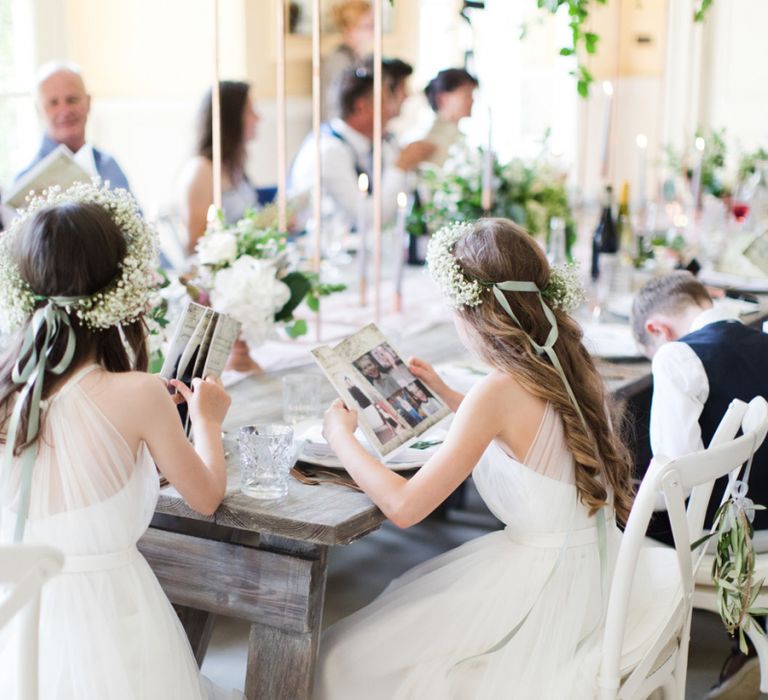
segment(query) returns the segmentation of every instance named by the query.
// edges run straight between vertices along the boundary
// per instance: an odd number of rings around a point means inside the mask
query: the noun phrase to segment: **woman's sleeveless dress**
[[[487,506],[506,526],[504,530],[483,536],[418,566],[392,583],[375,602],[331,627],[322,635],[315,697],[331,700],[395,700],[504,699],[563,700],[595,697],[604,605],[620,534],[610,518],[603,519],[602,538],[598,522],[577,499],[573,460],[565,445],[561,420],[548,404],[536,438],[522,463],[509,456],[495,442],[490,445],[472,477]],[[624,650],[626,656],[636,656],[650,643],[679,596],[674,551],[655,548],[645,550],[637,574],[645,578],[636,587]],[[601,573],[601,539],[606,569]]]
[[[144,443],[134,456],[125,440],[78,384],[80,379],[98,366],[92,365],[75,374],[44,406],[46,418],[33,473],[30,508],[24,543],[49,544],[66,554],[64,572],[44,585],[41,599],[39,663],[41,700],[194,700],[212,697],[227,697],[200,675],[184,630],[148,564],[135,545],[149,525],[159,496],[159,475]],[[0,699],[15,700],[18,683],[15,656],[19,630],[13,624],[0,633]],[[13,500],[2,512],[0,532],[3,542],[9,542],[16,515]]]

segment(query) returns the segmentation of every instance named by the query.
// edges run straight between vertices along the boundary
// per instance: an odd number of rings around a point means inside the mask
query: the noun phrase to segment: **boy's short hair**
[[[655,278],[646,283],[636,295],[632,305],[631,320],[632,331],[636,341],[643,347],[648,347],[652,340],[645,327],[646,322],[653,313],[673,313],[681,312],[687,307],[692,305],[701,306],[711,303],[711,298],[703,284],[687,271],[679,270]]]

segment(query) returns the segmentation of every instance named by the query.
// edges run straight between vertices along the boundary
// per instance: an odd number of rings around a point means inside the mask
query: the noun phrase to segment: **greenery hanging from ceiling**
[[[570,42],[560,49],[560,56],[572,56],[576,58],[576,66],[570,73],[576,77],[578,94],[586,98],[594,78],[583,62],[583,54],[579,55],[581,47],[587,55],[594,55],[597,51],[599,40],[599,35],[586,29],[589,12],[598,5],[607,5],[608,0],[537,0],[538,8],[553,15],[566,7],[569,18],[569,27],[571,31]],[[698,0],[694,15],[694,22],[702,22],[714,0]]]

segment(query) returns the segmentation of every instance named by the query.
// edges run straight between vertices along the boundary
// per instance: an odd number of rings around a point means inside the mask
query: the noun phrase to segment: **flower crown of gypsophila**
[[[454,252],[456,243],[464,237],[471,234],[474,229],[474,223],[453,223],[440,229],[430,239],[426,258],[430,273],[454,308],[459,308],[465,306],[474,307],[483,303],[484,293],[494,287],[499,282],[486,282],[467,276],[455,256]],[[549,283],[540,292],[551,308],[571,313],[586,299],[586,293],[579,277],[578,266],[573,264],[560,264],[551,266]]]
[[[75,315],[85,325],[93,330],[106,329],[121,323],[130,323],[138,319],[146,310],[149,296],[157,287],[156,261],[157,257],[156,236],[140,214],[136,201],[127,190],[110,188],[95,178],[92,183],[78,183],[63,191],[58,187],[52,187],[36,197],[29,198],[27,206],[21,211],[8,230],[0,239],[0,303],[11,326],[20,326],[41,301],[54,301]],[[15,242],[27,223],[41,210],[71,203],[94,204],[104,209],[126,238],[126,253],[119,265],[119,273],[106,287],[89,296],[50,299],[35,292],[21,276],[14,254]]]

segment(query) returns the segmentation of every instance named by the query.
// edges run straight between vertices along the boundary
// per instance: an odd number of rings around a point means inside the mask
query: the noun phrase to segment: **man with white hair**
[[[62,143],[74,154],[76,162],[88,173],[110,183],[111,187],[129,189],[127,178],[113,157],[86,143],[85,133],[90,107],[90,97],[87,93],[78,65],[67,62],[54,62],[43,65],[38,71],[36,83],[36,103],[38,113],[44,125],[45,131],[39,151],[29,165],[16,175],[15,181],[20,178]]]

